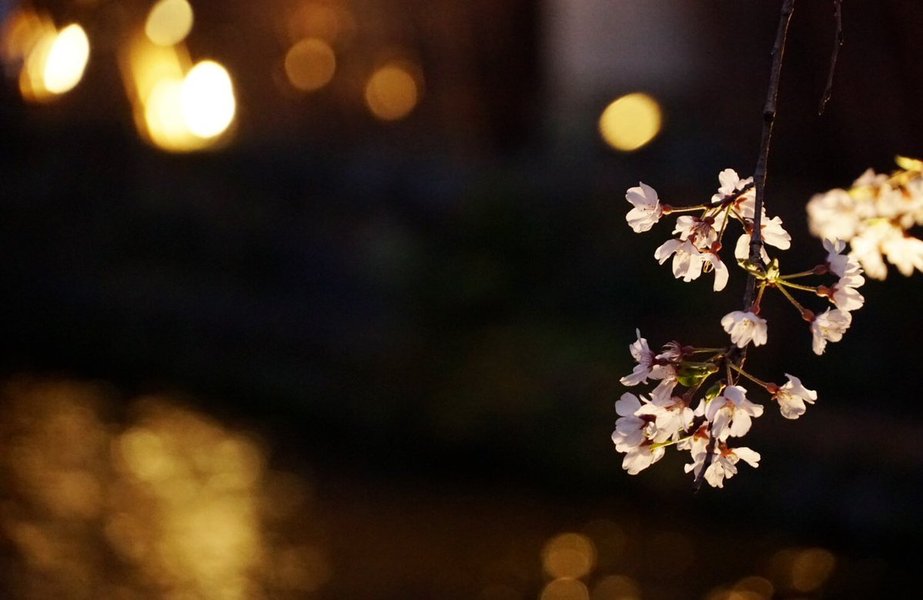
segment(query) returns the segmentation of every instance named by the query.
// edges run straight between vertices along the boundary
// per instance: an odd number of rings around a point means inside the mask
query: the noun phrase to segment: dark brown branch
[[[754,174],[755,199],[753,223],[748,260],[754,264],[761,264],[762,237],[761,230],[761,221],[773,124],[776,116],[781,74],[782,63],[789,27],[793,13],[795,0],[783,0],[775,41],[770,55],[772,59],[767,95],[762,114],[763,122],[760,149]],[[696,490],[700,489],[706,471],[712,462],[716,443],[716,439],[712,436],[707,445],[704,463],[693,484]],[[756,276],[748,274],[743,302],[743,311],[750,311],[754,303],[756,291]],[[745,358],[745,350],[730,353],[727,360],[740,360],[741,364]]]
[[[844,42],[844,36],[842,22],[842,0],[833,0],[833,4],[835,27],[835,33],[828,74],[826,85],[818,107],[818,115],[822,115],[832,95],[832,91],[835,69],[837,64],[839,51]]]
[[[781,11],[775,42],[771,52],[772,62],[766,100],[763,110],[763,123],[760,149],[754,174],[755,200],[753,224],[749,252],[749,261],[754,264],[760,264],[762,247],[761,220],[764,203],[767,168],[773,125],[777,113],[777,109],[782,63],[789,27],[793,13],[795,0],[784,0]],[[743,305],[745,311],[750,310],[755,298],[756,276],[748,275]]]

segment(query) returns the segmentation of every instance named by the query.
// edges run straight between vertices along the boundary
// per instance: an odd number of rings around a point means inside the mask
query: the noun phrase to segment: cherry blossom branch
[[[759,155],[754,173],[755,199],[752,231],[749,248],[749,261],[753,264],[762,264],[761,257],[763,244],[761,226],[761,219],[763,210],[768,161],[773,126],[776,115],[782,64],[788,31],[794,8],[794,0],[784,0],[781,9],[779,23],[774,44],[771,53],[772,60],[767,95],[763,111],[763,122]],[[716,437],[711,437],[706,448],[705,462],[695,479],[693,485],[696,491],[700,490],[705,474],[713,459]],[[754,305],[757,277],[751,273],[747,278],[743,303],[743,311],[750,311]],[[731,353],[739,355],[741,367],[746,357],[745,350]],[[734,361],[735,356],[729,356],[729,363]]]
[[[763,112],[763,122],[760,151],[754,173],[755,191],[755,202],[753,224],[753,231],[750,242],[749,259],[752,264],[760,264],[762,244],[761,224],[762,210],[764,202],[768,160],[773,126],[776,115],[782,64],[788,31],[794,8],[794,0],[784,0],[781,11],[775,42],[771,52],[772,62],[768,90]],[[753,302],[755,292],[756,278],[752,273],[747,280],[743,304],[745,312]]]
[[[844,36],[842,22],[842,0],[833,0],[833,4],[835,27],[835,31],[834,42],[831,54],[830,65],[826,85],[818,107],[818,115],[822,115],[831,97],[835,69],[837,64],[839,51],[844,42]]]
[[[808,321],[813,353],[823,355],[828,343],[840,341],[852,322],[852,311],[861,308],[866,300],[857,289],[864,284],[863,269],[884,269],[881,251],[904,272],[923,267],[923,240],[905,236],[902,229],[923,222],[923,161],[902,157],[896,159],[902,170],[891,177],[868,172],[853,184],[858,193],[835,189],[809,202],[813,233],[824,231],[825,262],[806,270],[783,275],[778,257],[772,257],[766,249],[788,250],[792,239],[778,216],[770,217],[765,208],[765,189],[773,123],[776,116],[784,51],[795,0],[781,0],[781,14],[771,55],[771,69],[763,113],[762,136],[754,177],[741,178],[733,168],[724,169],[717,174],[720,186],[707,203],[675,208],[661,201],[655,189],[642,182],[626,191],[625,200],[633,206],[624,218],[635,233],[647,232],[665,216],[680,212],[701,214],[675,215],[674,235],[653,252],[660,265],[672,259],[672,275],[688,283],[707,273],[715,274],[712,289],[718,293],[727,286],[729,271],[721,256],[729,224],[735,220],[743,230],[733,250],[734,260],[747,276],[743,310],[735,310],[721,317],[720,325],[730,337],[730,346],[705,348],[672,341],[653,351],[639,331],[629,350],[637,365],[619,381],[628,387],[657,382],[647,395],[624,392],[615,404],[617,418],[612,436],[616,451],[624,454],[621,466],[632,476],[660,460],[669,446],[688,453],[693,462],[684,464],[684,471],[693,474],[696,491],[704,481],[719,488],[737,472],[739,462],[758,468],[761,455],[736,441],[750,430],[752,419],[763,415],[764,405],[748,400],[745,386],[754,383],[763,388],[785,419],[797,419],[817,398],[817,392],[804,386],[798,377],[788,374],[784,385],[764,380],[745,369],[749,346],[763,346],[768,340],[767,320],[759,314],[762,300],[775,289]],[[802,305],[791,293],[796,290],[813,294],[833,306],[819,313]],[[870,235],[862,255],[847,254],[843,234]],[[813,275],[837,277],[836,282],[814,285],[791,281]],[[881,210],[861,213],[879,215],[866,224],[859,216],[858,207],[881,204]],[[891,221],[896,206],[901,219]]]

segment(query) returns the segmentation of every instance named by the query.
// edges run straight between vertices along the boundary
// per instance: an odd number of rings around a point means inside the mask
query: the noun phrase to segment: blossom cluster
[[[734,248],[735,263],[753,278],[753,295],[748,295],[748,305],[725,315],[720,322],[731,344],[717,348],[700,348],[671,342],[654,353],[639,333],[629,349],[636,362],[633,372],[620,380],[629,387],[656,381],[648,396],[626,392],[616,403],[617,421],[612,437],[616,450],[625,454],[622,467],[634,475],[661,459],[669,445],[690,453],[685,469],[716,488],[736,473],[739,460],[756,468],[761,455],[737,441],[750,430],[752,419],[763,415],[763,406],[750,400],[742,383],[749,381],[764,389],[786,419],[797,419],[818,396],[791,374],[783,385],[762,380],[743,368],[748,347],[768,343],[768,321],[759,314],[766,290],[777,290],[810,326],[813,352],[823,354],[828,343],[840,341],[852,322],[852,312],[865,304],[859,289],[865,281],[860,260],[846,251],[846,242],[835,238],[822,240],[827,254],[823,262],[807,270],[783,275],[778,258],[768,256],[766,245],[785,251],[792,242],[779,217],[770,218],[762,206],[758,218],[752,178],[741,179],[732,168],[719,172],[719,188],[706,203],[687,206],[673,206],[662,202],[653,187],[643,183],[626,191],[626,199],[632,206],[625,219],[635,232],[648,232],[667,215],[686,212],[677,218],[672,237],[656,249],[653,257],[662,264],[672,257],[673,276],[689,283],[707,272],[714,272],[713,290],[722,291],[729,280],[729,270],[721,257],[722,241],[732,221],[742,228]],[[825,312],[815,312],[793,297],[796,292],[827,299]],[[751,260],[751,239],[758,225],[760,234],[758,260]],[[803,284],[805,277],[832,276],[836,281],[814,285]]]
[[[869,169],[853,182],[849,189],[835,189],[813,196],[807,206],[810,231],[817,237],[844,240],[850,244],[849,256],[858,261],[871,278],[883,280],[888,275],[885,260],[894,265],[904,276],[910,276],[915,270],[923,271],[923,240],[910,234],[911,227],[923,225],[923,161],[897,156],[898,170],[889,175],[877,173]]]
[[[805,388],[798,377],[787,375],[788,381],[782,385],[764,382],[748,374],[738,366],[732,366],[724,349],[694,348],[671,341],[657,354],[649,348],[647,341],[637,331],[637,339],[629,348],[637,363],[632,373],[620,379],[625,386],[644,384],[650,379],[659,381],[648,396],[625,392],[615,404],[618,417],[612,437],[616,450],[625,454],[622,465],[629,474],[637,474],[662,458],[670,445],[689,454],[689,461],[685,466],[685,471],[705,480],[713,487],[723,487],[723,482],[737,473],[737,462],[742,461],[757,468],[760,458],[759,453],[732,440],[744,436],[751,428],[752,420],[763,415],[763,406],[750,401],[744,387],[727,379],[715,382],[693,407],[693,399],[711,378],[721,372],[722,363],[767,390],[785,418],[796,419],[805,412],[807,403],[813,404],[817,398],[816,392]]]
[[[771,260],[763,245],[759,264],[750,264],[749,249],[755,221],[755,197],[751,178],[741,179],[733,169],[725,169],[718,174],[720,186],[708,203],[689,206],[677,207],[662,203],[655,189],[643,183],[626,191],[626,199],[633,207],[625,217],[629,225],[636,233],[648,231],[665,216],[679,212],[696,212],[701,214],[678,216],[673,232],[676,236],[657,248],[653,256],[662,264],[672,255],[673,276],[687,282],[698,278],[705,271],[715,271],[714,291],[722,291],[729,278],[729,271],[719,255],[729,220],[736,220],[742,225],[742,232],[735,245],[734,255],[738,264],[759,281],[759,292],[753,306],[746,310],[730,312],[722,319],[721,324],[735,345],[742,348],[751,343],[755,346],[766,344],[768,338],[766,321],[758,313],[765,289],[778,289],[810,325],[814,353],[822,354],[828,342],[838,342],[852,322],[851,312],[863,305],[864,299],[857,289],[864,284],[863,269],[855,256],[843,254],[846,244],[840,239],[823,239],[823,245],[827,253],[826,261],[806,271],[782,275],[777,258]],[[778,217],[768,218],[765,209],[761,208],[760,228],[762,242],[784,251],[790,247],[791,237]],[[827,298],[829,302],[827,310],[819,314],[805,307],[793,297],[792,291],[800,291]],[[836,282],[829,285],[808,286],[798,282],[802,277],[829,274],[837,276]]]
[[[740,261],[748,257],[750,238],[754,226],[755,208],[755,197],[752,178],[741,179],[733,169],[725,169],[718,175],[720,186],[708,204],[679,207],[662,204],[655,189],[643,183],[626,191],[626,199],[634,206],[625,217],[629,225],[636,233],[648,231],[665,215],[681,212],[698,212],[700,215],[683,215],[678,217],[673,232],[677,236],[658,247],[654,256],[663,265],[672,255],[672,268],[674,276],[688,282],[696,279],[704,272],[713,271],[715,275],[713,287],[715,291],[724,290],[730,273],[719,255],[728,221],[734,219],[742,225],[743,231],[735,246],[735,257]],[[769,218],[763,208],[760,228],[763,242],[784,250],[790,247],[791,236],[783,227],[780,217]]]

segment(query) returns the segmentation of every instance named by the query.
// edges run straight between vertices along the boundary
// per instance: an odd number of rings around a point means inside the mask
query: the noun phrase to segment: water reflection
[[[9,492],[0,511],[0,526],[20,559],[10,571],[11,591],[16,598],[85,597],[247,598],[296,597],[321,589],[331,576],[331,566],[322,544],[311,535],[310,483],[303,477],[269,468],[266,447],[257,439],[224,426],[165,397],[145,397],[131,403],[128,415],[118,417],[110,390],[98,385],[20,380],[4,389],[2,468]]]
[[[510,490],[485,490],[474,486],[445,490],[428,482],[383,480],[367,473],[325,472],[322,477],[274,467],[273,441],[219,421],[173,397],[151,395],[126,401],[104,384],[19,378],[0,387],[0,533],[7,551],[0,558],[0,596],[14,598],[149,598],[218,599],[397,597],[617,600],[657,599],[764,600],[779,596],[834,596],[844,589],[872,591],[884,582],[882,565],[859,564],[820,546],[788,546],[744,532],[712,532],[667,522],[655,514],[636,513],[630,506],[573,506],[572,511],[584,515],[582,526],[562,528],[552,500],[521,496]]]

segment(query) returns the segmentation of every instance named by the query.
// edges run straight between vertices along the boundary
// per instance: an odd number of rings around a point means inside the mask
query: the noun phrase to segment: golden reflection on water
[[[116,418],[112,393],[100,385],[20,381],[5,385],[0,412],[0,439],[7,450],[0,455],[0,467],[6,492],[0,507],[0,529],[20,559],[6,576],[15,598],[217,598],[221,599],[298,598],[321,589],[331,576],[331,565],[323,547],[312,533],[310,523],[311,487],[303,477],[269,468],[266,449],[259,440],[228,428],[165,397],[148,397],[132,402],[128,417]]]
[[[390,483],[381,486],[361,476],[322,474],[324,496],[317,496],[312,477],[274,467],[268,441],[223,423],[167,396],[148,396],[125,402],[106,385],[20,378],[0,387],[0,596],[21,599],[296,599],[313,597],[473,597],[494,600],[627,600],[694,597],[710,600],[768,600],[772,597],[825,594],[840,573],[852,570],[846,560],[820,547],[763,548],[767,554],[752,555],[693,528],[648,525],[634,510],[599,510],[580,528],[561,531],[542,505],[471,488],[460,501],[442,491]],[[714,565],[722,566],[723,574],[711,574]]]

